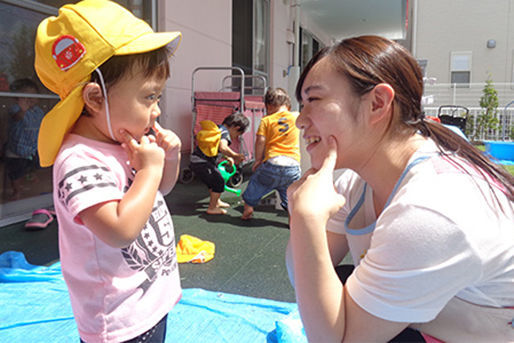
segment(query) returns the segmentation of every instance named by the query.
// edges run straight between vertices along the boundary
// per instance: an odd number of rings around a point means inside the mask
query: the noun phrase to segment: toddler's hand
[[[150,168],[155,167],[162,171],[164,164],[164,151],[156,142],[154,137],[143,136],[139,143],[125,130],[120,130],[121,144],[127,153],[130,164],[136,171],[138,171],[144,168]]]
[[[168,160],[178,159],[179,154],[181,149],[181,141],[179,137],[172,131],[167,129],[162,128],[156,121],[153,127],[155,134],[156,143],[165,151],[165,159]]]
[[[234,166],[234,159],[230,157],[226,156],[225,155],[225,160],[227,160],[230,166]]]
[[[234,158],[234,163],[235,161],[236,165],[238,165],[244,161],[245,157],[245,155],[243,154],[237,154]]]
[[[262,161],[258,161],[254,162],[254,163],[252,167],[252,171],[255,172],[258,168],[261,164],[262,166]]]

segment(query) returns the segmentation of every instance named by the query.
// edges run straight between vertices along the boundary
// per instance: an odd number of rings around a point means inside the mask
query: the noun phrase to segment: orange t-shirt
[[[276,156],[287,156],[296,159],[299,163],[300,159],[299,138],[300,131],[295,124],[298,113],[296,112],[282,111],[263,117],[256,134],[261,135],[265,137],[265,156],[264,161]]]

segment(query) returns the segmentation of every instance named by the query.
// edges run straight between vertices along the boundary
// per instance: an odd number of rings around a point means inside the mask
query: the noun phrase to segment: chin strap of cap
[[[112,139],[112,140],[117,141],[115,138],[113,133],[111,124],[109,107],[107,93],[104,81],[103,76],[100,70],[98,68],[94,70],[98,73],[100,81],[100,85],[101,85],[105,100],[106,114],[107,128],[108,126],[109,133]]]

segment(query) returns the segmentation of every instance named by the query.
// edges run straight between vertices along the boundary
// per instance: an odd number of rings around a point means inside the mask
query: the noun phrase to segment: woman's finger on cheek
[[[335,137],[333,136],[329,136],[328,139],[328,145],[327,143],[328,149],[327,154],[324,160],[322,165],[321,170],[325,170],[329,172],[331,172],[335,169],[337,158],[337,141]]]

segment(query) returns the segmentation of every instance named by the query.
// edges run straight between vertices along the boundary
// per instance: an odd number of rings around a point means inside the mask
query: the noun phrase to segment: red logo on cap
[[[84,55],[86,51],[85,47],[74,37],[70,35],[65,35],[58,38],[54,43],[52,49],[52,55],[61,70],[66,71],[78,62]]]

